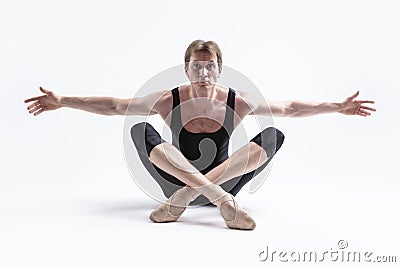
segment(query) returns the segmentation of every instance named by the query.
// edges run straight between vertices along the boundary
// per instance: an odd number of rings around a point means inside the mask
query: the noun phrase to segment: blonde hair
[[[215,42],[211,41],[207,41],[201,40],[200,39],[192,42],[188,47],[185,53],[185,66],[187,67],[188,64],[192,55],[197,52],[200,51],[208,52],[217,57],[217,61],[220,71],[222,68],[222,53],[219,47]]]

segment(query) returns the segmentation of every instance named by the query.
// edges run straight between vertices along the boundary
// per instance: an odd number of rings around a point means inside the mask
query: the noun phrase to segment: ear
[[[187,77],[189,77],[188,74],[188,69],[187,64],[184,68],[185,73]]]
[[[218,73],[217,78],[220,78],[222,73],[222,68],[219,68],[219,72]]]

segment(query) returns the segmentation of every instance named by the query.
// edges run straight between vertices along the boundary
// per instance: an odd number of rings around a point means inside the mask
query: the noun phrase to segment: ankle
[[[210,202],[214,203],[219,201],[221,198],[225,197],[228,193],[223,189],[219,186],[211,183],[205,186],[199,187],[195,189],[201,194],[208,198]]]
[[[198,191],[191,187],[187,186],[183,187],[182,190],[183,190],[185,195],[188,195],[190,200],[192,201],[198,197],[200,195],[201,195]]]

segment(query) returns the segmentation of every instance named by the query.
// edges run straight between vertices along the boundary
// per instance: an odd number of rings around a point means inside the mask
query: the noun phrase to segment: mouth
[[[208,80],[202,80],[200,81],[194,81],[194,83],[201,84],[210,84],[212,83]]]

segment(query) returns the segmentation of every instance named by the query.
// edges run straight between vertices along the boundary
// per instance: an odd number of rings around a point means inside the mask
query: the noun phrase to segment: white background
[[[230,264],[252,266],[270,264],[258,260],[258,255],[267,245],[271,251],[336,251],[338,240],[343,239],[349,242],[348,251],[370,251],[377,255],[396,255],[400,262],[399,209],[398,140],[400,49],[400,4],[396,1],[80,1],[21,0],[0,2],[0,68],[1,103],[0,266],[132,266],[136,263],[183,266],[204,266],[208,264]],[[189,209],[178,223],[156,224],[149,222],[148,216],[157,203],[140,190],[131,177],[124,160],[122,136],[124,117],[108,117],[70,109],[62,109],[35,117],[27,113],[23,99],[41,94],[37,87],[42,86],[62,95],[131,97],[151,77],[167,68],[183,63],[184,50],[195,39],[215,40],[222,49],[224,63],[249,77],[260,89],[267,99],[279,100],[296,99],[338,102],[360,89],[360,99],[376,100],[377,113],[367,118],[330,114],[304,118],[275,118],[275,125],[287,135],[285,142],[275,159],[271,173],[261,189],[252,195],[243,190],[237,197],[240,204],[253,215],[257,223],[256,231],[246,232],[227,229],[215,208]],[[339,265],[326,259],[325,264]]]

